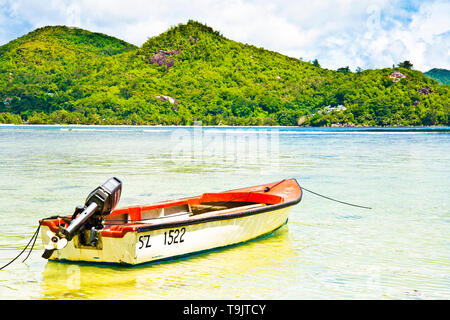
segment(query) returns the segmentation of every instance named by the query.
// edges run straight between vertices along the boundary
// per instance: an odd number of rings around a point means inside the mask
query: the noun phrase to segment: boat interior
[[[192,198],[161,203],[145,206],[138,206],[116,209],[109,215],[105,217],[104,224],[105,228],[113,230],[115,226],[132,223],[162,223],[188,219],[199,217],[236,213],[248,210],[276,204],[283,202],[283,198],[279,196],[269,194],[254,192],[225,192],[221,193],[206,193],[199,197]]]
[[[274,183],[216,193],[205,193],[200,196],[180,199],[157,203],[151,205],[133,206],[115,209],[109,214],[104,217],[103,223],[104,227],[101,231],[101,235],[105,237],[123,237],[127,232],[134,231],[143,226],[148,225],[154,225],[200,219],[222,215],[233,215],[267,206],[271,206],[287,202],[300,201],[302,192],[300,187],[295,179],[289,179]],[[40,224],[49,227],[52,232],[57,233],[59,226],[68,227],[72,218],[69,216],[64,217],[57,216],[40,220]],[[273,188],[281,184],[285,185],[273,193]]]

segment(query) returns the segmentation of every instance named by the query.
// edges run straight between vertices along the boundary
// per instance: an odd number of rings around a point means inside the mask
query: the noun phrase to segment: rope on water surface
[[[38,227],[32,237],[28,243],[22,251],[13,259],[5,265],[0,268],[0,271],[9,265],[21,256],[26,250],[32,241],[33,243],[27,256],[22,262],[26,262],[25,261],[29,256],[34,247],[36,239],[37,239],[40,228],[40,223]]]
[[[317,196],[333,201],[347,205],[361,208],[368,209],[373,209],[370,207],[359,205],[354,204],[335,199],[329,197],[318,193],[301,186],[301,189],[311,193]],[[267,186],[266,189],[263,191],[265,192],[269,191],[280,184],[286,180],[284,179],[269,188]]]
[[[371,207],[363,206],[350,203],[342,201],[325,196],[316,192],[310,190],[302,186],[301,188],[304,190],[313,194],[329,200],[333,201],[347,205],[361,208],[368,209],[372,209]]]

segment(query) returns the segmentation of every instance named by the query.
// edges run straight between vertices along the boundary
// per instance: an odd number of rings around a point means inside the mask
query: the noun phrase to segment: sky
[[[318,60],[321,66],[330,69],[348,66],[353,72],[357,67],[368,69],[391,67],[405,60],[412,61],[414,69],[425,72],[432,68],[450,68],[450,0],[399,1],[393,0],[285,0],[273,1],[251,0],[192,0],[188,1],[174,0],[40,0],[0,0],[0,46],[40,27],[55,25],[67,25],[107,34],[139,46],[150,38],[159,34],[174,26],[192,19],[208,25],[230,39],[274,51],[306,61]]]

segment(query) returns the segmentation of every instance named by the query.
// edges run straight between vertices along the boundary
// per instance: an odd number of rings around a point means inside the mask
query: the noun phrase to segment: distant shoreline
[[[441,130],[450,130],[450,126],[439,125],[427,126],[363,126],[359,125],[351,126],[256,126],[258,125],[252,126],[251,125],[245,126],[221,125],[202,125],[198,127],[224,128],[292,128],[317,129],[321,128],[338,129],[375,129],[384,130],[395,129],[399,130],[406,129],[420,130],[418,129],[434,130],[432,129]],[[119,125],[77,124],[29,124],[25,123],[23,124],[0,124],[0,127],[18,127],[22,126],[31,127],[84,127],[88,128],[93,127],[115,127],[119,128],[122,127],[137,128],[141,127],[162,128],[170,128],[197,127],[196,125]]]

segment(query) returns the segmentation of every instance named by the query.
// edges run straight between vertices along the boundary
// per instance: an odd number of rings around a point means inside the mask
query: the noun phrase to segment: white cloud
[[[231,39],[307,60],[318,58],[322,66],[334,69],[344,66],[368,68],[388,67],[404,60],[412,61],[415,68],[424,71],[434,67],[450,68],[449,58],[450,2],[438,0],[417,2],[378,0],[334,0],[308,1],[290,0],[269,2],[260,0],[232,0],[228,1],[208,0],[181,1],[141,0],[76,0],[72,1],[52,0],[47,2],[28,0],[0,0],[0,45],[40,26],[65,24],[111,35],[137,45],[177,24],[186,22],[191,19],[205,23]]]

